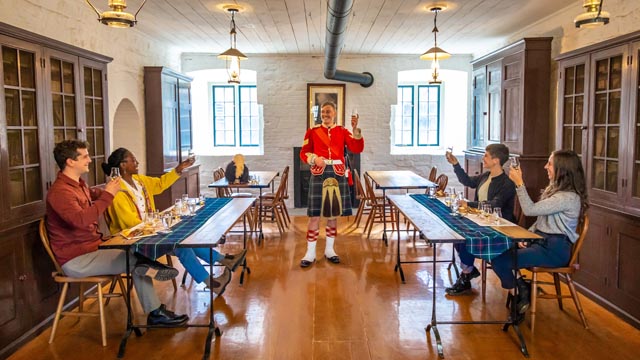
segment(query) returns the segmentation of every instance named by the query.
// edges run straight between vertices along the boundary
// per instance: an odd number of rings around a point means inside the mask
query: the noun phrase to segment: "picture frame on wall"
[[[336,104],[336,124],[344,126],[345,108],[345,84],[323,84],[309,83],[307,86],[307,129],[321,123],[320,108],[322,104],[328,101],[332,102]]]

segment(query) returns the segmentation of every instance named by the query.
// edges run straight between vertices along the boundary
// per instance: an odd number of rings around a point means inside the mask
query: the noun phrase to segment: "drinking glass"
[[[494,208],[493,209],[493,220],[495,221],[496,225],[499,225],[500,221],[500,218],[502,218],[501,208],[500,207],[496,207]]]
[[[113,180],[121,176],[120,173],[119,168],[117,167],[112,167],[109,176],[111,180]]]
[[[182,213],[183,204],[182,203],[182,199],[175,199],[174,206],[172,210],[173,214],[177,216],[181,215]]]
[[[197,204],[196,199],[189,199],[188,203],[188,207],[189,213],[191,216],[195,215]]]
[[[173,223],[173,215],[169,213],[164,213],[161,219],[162,219],[162,225],[166,232],[170,232],[171,231],[170,229]]]
[[[452,154],[453,150],[453,146],[447,146],[446,149],[446,153]]]
[[[432,199],[436,197],[435,195],[436,193],[436,189],[437,191],[436,187],[430,187],[429,189],[429,193],[428,197]]]
[[[457,199],[457,195],[451,193],[449,203],[450,201],[450,207],[451,211],[450,215],[455,216],[459,215],[458,211],[459,207],[459,203]]]
[[[200,193],[199,196],[199,201],[201,206],[204,206],[205,202],[205,198],[204,194]]]
[[[188,194],[182,194],[181,198],[183,203],[186,203],[187,202],[189,198]]]
[[[353,107],[355,108],[352,108],[351,116],[354,117],[352,116],[358,117],[358,112],[357,108]]]
[[[486,220],[488,221],[492,213],[492,207],[490,203],[487,202],[482,205],[482,214],[485,219]]]
[[[513,156],[510,158],[511,166],[511,167],[515,169],[519,169],[520,165],[518,157]]]
[[[189,160],[193,159],[195,162],[195,157],[196,157],[195,153],[192,149],[190,150],[189,150],[188,154],[188,158]]]
[[[145,226],[154,226],[155,222],[155,213],[152,211],[150,211],[145,214],[145,218],[144,222]]]

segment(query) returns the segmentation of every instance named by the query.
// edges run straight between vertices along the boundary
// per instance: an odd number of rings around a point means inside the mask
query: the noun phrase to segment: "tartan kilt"
[[[321,215],[322,193],[322,185],[325,180],[330,177],[334,178],[338,181],[340,190],[343,210],[341,216],[352,216],[352,209],[350,191],[346,176],[340,176],[336,175],[333,169],[333,166],[327,165],[325,168],[324,173],[320,175],[311,175],[309,182],[308,205],[307,215],[310,217],[316,217]]]

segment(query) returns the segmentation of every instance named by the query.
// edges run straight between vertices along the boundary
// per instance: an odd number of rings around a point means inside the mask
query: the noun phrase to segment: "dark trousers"
[[[507,251],[492,260],[492,266],[497,276],[500,278],[503,288],[507,289],[511,289],[515,287],[513,272],[513,251],[517,251],[517,261],[518,269],[536,266],[549,267],[559,267],[567,265],[570,259],[572,246],[566,235],[560,234],[548,234],[538,231],[535,232],[544,238],[533,241],[529,247],[521,249]]]
[[[465,243],[455,243],[454,247],[459,256],[460,260],[461,263],[468,266],[473,266],[474,264],[475,256],[470,253],[467,249]]]

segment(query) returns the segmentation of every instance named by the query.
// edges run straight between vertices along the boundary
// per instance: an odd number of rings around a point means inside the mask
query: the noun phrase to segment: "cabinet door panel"
[[[502,129],[501,142],[505,145],[509,147],[511,153],[523,154],[522,144],[523,124],[522,104],[524,103],[523,95],[522,82],[523,53],[520,52],[504,58],[502,62],[502,75],[503,79],[502,86],[502,120]]]
[[[611,267],[612,275],[609,292],[612,301],[636,318],[640,318],[640,263],[637,258],[640,254],[640,225],[635,221],[624,218],[615,223],[613,235],[613,246],[615,250],[615,255],[612,259],[615,263]]]
[[[30,320],[29,314],[26,307],[26,302],[24,294],[24,283],[25,277],[23,261],[23,253],[18,239],[5,233],[0,236],[0,290],[1,294],[0,299],[0,350],[21,335],[25,331],[29,328]]]
[[[474,70],[473,75],[473,107],[471,135],[471,145],[474,147],[484,147],[486,139],[485,136],[485,128],[487,112],[486,105],[486,70],[484,66],[479,69]]]
[[[89,143],[89,152],[92,158],[92,162],[90,165],[90,172],[87,177],[89,186],[93,186],[105,183],[106,177],[101,168],[98,164],[105,162],[108,155],[108,130],[109,126],[107,108],[108,102],[106,89],[107,87],[106,68],[105,64],[100,63],[83,59],[80,59],[79,67],[80,83],[85,84],[80,95],[83,99],[84,104],[83,108],[84,126],[86,129],[86,139]]]
[[[501,62],[499,61],[487,65],[487,74],[488,86],[487,91],[488,111],[488,117],[486,133],[489,142],[501,142],[501,136],[502,111],[501,92],[502,81],[501,72]]]
[[[602,295],[606,292],[606,286],[609,274],[608,267],[611,250],[611,242],[609,239],[607,226],[610,220],[605,212],[595,208],[589,210],[590,224],[587,235],[579,255],[580,270],[575,275],[575,280],[582,285],[595,292]]]

